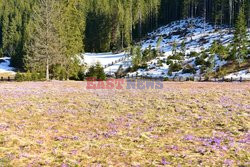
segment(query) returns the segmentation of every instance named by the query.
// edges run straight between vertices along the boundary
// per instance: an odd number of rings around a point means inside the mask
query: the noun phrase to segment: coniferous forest
[[[250,0],[69,0],[0,0],[0,56],[7,56],[11,57],[11,64],[18,69],[28,71],[33,71],[52,70],[55,75],[59,75],[67,78],[78,75],[79,69],[77,59],[74,55],[85,52],[98,52],[117,51],[122,50],[143,38],[145,34],[167,23],[184,18],[195,17],[204,17],[207,22],[217,25],[225,25],[234,27],[240,9],[244,8],[247,25],[250,26]],[[47,67],[41,69],[41,66]]]

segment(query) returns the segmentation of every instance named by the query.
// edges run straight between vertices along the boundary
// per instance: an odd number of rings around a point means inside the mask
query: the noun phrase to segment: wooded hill
[[[250,1],[244,0],[0,0],[0,56],[10,56],[12,59],[12,65],[21,69],[36,71],[40,71],[40,66],[47,66],[46,70],[51,70],[51,66],[53,70],[57,70],[64,74],[66,78],[75,74],[80,69],[76,68],[77,60],[72,58],[72,56],[82,52],[96,52],[117,51],[129,46],[135,41],[139,41],[147,33],[160,26],[181,18],[194,17],[205,17],[207,21],[216,24],[226,24],[229,26],[234,26],[240,8],[244,8],[248,26],[250,25]]]

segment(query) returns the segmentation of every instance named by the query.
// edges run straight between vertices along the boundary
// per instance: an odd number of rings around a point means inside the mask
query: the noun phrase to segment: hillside
[[[137,71],[128,73],[127,76],[132,77],[167,78],[182,77],[183,79],[193,77],[200,77],[205,75],[208,69],[204,68],[204,64],[208,64],[213,60],[214,66],[208,71],[216,76],[219,69],[224,69],[225,72],[222,75],[229,79],[231,77],[238,79],[241,77],[248,80],[250,79],[249,72],[250,65],[248,61],[245,66],[241,68],[235,67],[232,70],[231,62],[221,59],[219,55],[215,54],[210,54],[209,51],[215,41],[222,44],[225,47],[232,44],[234,35],[233,30],[225,26],[222,27],[203,22],[205,20],[201,18],[195,18],[191,19],[188,19],[176,21],[161,27],[150,33],[142,40],[140,44],[142,52],[150,48],[158,50],[162,55],[147,62],[147,68],[139,68]],[[117,54],[109,52],[107,53],[87,53],[83,54],[82,64],[89,66],[99,62],[103,65],[105,73],[109,76],[115,76],[115,74],[119,69],[123,69],[125,71],[132,67],[132,56],[127,52],[117,53]],[[0,64],[0,73],[14,73],[13,68],[8,66],[10,65],[10,58],[2,58]],[[185,45],[185,56],[180,59],[179,57],[175,58],[173,55],[173,47],[176,47],[176,53],[181,53],[183,49],[182,45]],[[170,68],[171,64],[168,62],[180,63],[181,68],[170,73]],[[197,63],[199,59],[203,64]],[[250,32],[249,28],[247,32]]]
[[[201,72],[202,65],[197,63],[197,59],[207,62],[213,59],[214,63],[214,66],[211,70],[211,72],[215,72],[220,68],[228,64],[228,61],[222,59],[216,54],[212,55],[208,52],[211,47],[215,41],[222,44],[225,47],[231,44],[233,40],[233,32],[230,28],[224,27],[214,26],[208,23],[204,23],[204,20],[201,18],[196,18],[192,19],[189,19],[177,21],[171,23],[156,30],[149,34],[140,44],[143,51],[149,48],[158,50],[163,53],[161,56],[147,62],[147,69],[139,69],[135,72],[127,74],[131,77],[134,76],[140,76],[154,78],[158,78],[189,77],[199,77],[205,74]],[[177,62],[181,64],[182,69],[176,71],[169,75],[169,62],[170,58],[172,62]],[[185,56],[180,60],[173,57],[171,58],[173,54],[173,48],[176,44],[176,52],[180,54],[182,48],[183,42],[185,45]],[[186,72],[184,70],[187,66],[193,68],[192,73]],[[244,74],[243,77],[250,79],[247,74]],[[201,52],[203,52],[207,55],[204,58]],[[159,38],[162,38],[161,42],[158,44]],[[115,64],[114,69],[118,66]],[[122,68],[126,69],[127,65]]]

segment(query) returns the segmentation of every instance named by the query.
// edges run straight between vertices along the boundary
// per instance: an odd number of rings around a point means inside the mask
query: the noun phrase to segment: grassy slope
[[[80,82],[61,82],[39,83],[28,82],[24,83],[8,83],[0,84],[0,166],[61,166],[65,165],[74,166],[102,165],[127,166],[160,166],[165,164],[188,166],[198,166],[246,165],[249,160],[249,137],[250,83],[165,83],[164,90],[129,90],[93,91],[85,89],[86,83]]]

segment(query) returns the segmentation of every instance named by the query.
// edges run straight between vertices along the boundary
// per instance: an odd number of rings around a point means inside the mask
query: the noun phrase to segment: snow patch
[[[127,53],[123,52],[118,54],[114,54],[110,52],[106,53],[87,53],[83,54],[84,58],[84,63],[86,63],[88,65],[93,65],[97,63],[98,62],[102,63],[100,64],[104,66],[112,65],[112,63],[115,64],[115,62],[120,61],[128,55]]]
[[[0,58],[0,73],[10,73],[15,74],[14,69],[14,68],[10,66],[10,59],[12,58],[6,57],[2,57],[4,58]]]
[[[232,79],[230,78],[234,79],[238,79],[237,80],[241,79],[246,80],[250,80],[250,69],[246,70],[244,70],[234,73],[230,74],[224,77],[227,79]]]

